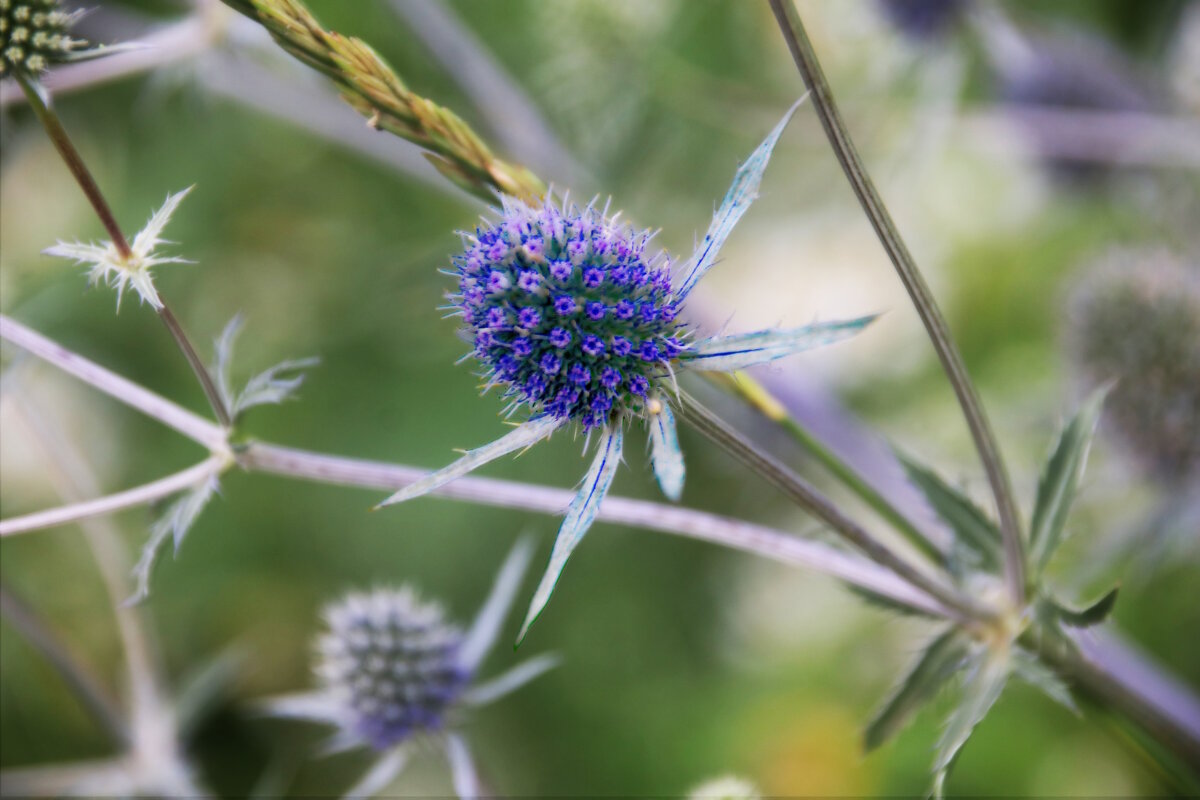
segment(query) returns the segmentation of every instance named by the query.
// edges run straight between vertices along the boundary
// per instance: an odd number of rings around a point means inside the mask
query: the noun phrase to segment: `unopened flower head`
[[[76,15],[61,10],[58,0],[0,0],[0,77],[16,72],[35,76],[53,63],[69,60],[72,54],[87,45],[84,41],[72,39],[66,31]]]
[[[460,796],[477,796],[478,790],[468,746],[461,730],[471,710],[482,708],[532,681],[559,663],[556,657],[545,654],[520,663],[497,676],[480,682],[474,681],[501,628],[529,562],[533,547],[531,540],[518,541],[498,573],[488,597],[466,631],[447,622],[441,606],[422,600],[408,587],[351,594],[325,608],[326,631],[318,638],[316,671],[322,684],[318,690],[274,698],[265,702],[265,710],[272,715],[333,725],[338,731],[324,748],[326,752],[367,746],[377,752],[378,759],[347,797],[366,797],[380,792],[402,771],[416,741],[444,751]]]
[[[651,234],[616,224],[594,208],[547,202],[534,208],[516,201],[505,201],[499,219],[466,236],[466,251],[454,259],[459,291],[450,298],[462,316],[476,358],[483,364],[488,383],[505,385],[508,394],[534,411],[593,428],[643,406],[651,386],[669,373],[668,363],[684,350],[686,334],[680,322],[667,258],[646,253]]]
[[[190,187],[168,197],[162,207],[154,213],[143,230],[138,233],[129,245],[129,254],[124,253],[114,242],[90,243],[59,243],[45,250],[45,254],[74,260],[78,264],[89,264],[88,278],[92,285],[103,283],[116,289],[118,310],[125,289],[130,286],[144,302],[159,310],[164,306],[154,286],[151,268],[164,263],[190,263],[184,258],[164,256],[157,251],[160,244],[168,243],[162,236],[163,230],[182,200],[194,187]]]
[[[378,750],[386,749],[417,732],[440,730],[447,710],[457,699],[471,677],[456,658],[462,642],[462,630],[446,622],[441,605],[421,600],[409,587],[397,589],[381,589],[365,594],[352,594],[326,608],[324,615],[329,630],[319,639],[317,673],[333,697],[341,701],[354,734]]]
[[[1193,264],[1163,250],[1116,249],[1101,258],[1073,293],[1070,312],[1069,344],[1077,367],[1089,383],[1117,382],[1106,403],[1106,416],[1125,444],[1148,470],[1161,480],[1184,481],[1200,476],[1200,353],[1200,270]]]

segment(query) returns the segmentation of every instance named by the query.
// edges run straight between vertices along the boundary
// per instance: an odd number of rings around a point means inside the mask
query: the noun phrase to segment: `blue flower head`
[[[421,600],[412,589],[405,587],[351,594],[327,608],[324,615],[329,631],[318,640],[319,664],[316,671],[331,694],[343,701],[351,732],[374,748],[382,751],[418,732],[438,731],[442,726],[447,709],[456,701],[471,677],[457,659],[464,632],[445,621],[442,606]]]
[[[670,374],[669,354],[678,350],[688,333],[679,321],[669,262],[663,253],[650,254],[647,249],[652,234],[615,223],[595,208],[548,202],[537,207],[506,198],[497,219],[467,235],[465,251],[453,259],[459,290],[449,298],[465,322],[464,331],[489,385],[502,385],[515,404],[528,406],[533,413],[579,423],[589,430],[641,411],[646,393],[636,389]]]
[[[557,664],[557,657],[546,655],[532,658],[491,679],[476,683],[475,678],[503,623],[532,555],[532,543],[524,539],[514,547],[498,574],[490,594],[469,628],[463,629],[447,621],[441,605],[421,599],[414,590],[406,586],[350,594],[324,608],[325,631],[318,639],[316,672],[321,685],[318,690],[269,699],[264,708],[271,715],[334,725],[337,730],[324,752],[363,747],[376,751],[378,760],[346,797],[366,797],[382,791],[402,771],[416,739],[445,750],[460,796],[477,796],[478,788],[466,743],[459,730],[468,711],[488,704],[531,681]]]
[[[544,607],[567,560],[592,523],[621,461],[624,431],[630,421],[641,420],[649,432],[652,465],[660,487],[670,499],[679,500],[686,475],[671,408],[675,375],[686,370],[734,371],[846,338],[865,327],[874,317],[700,339],[680,318],[685,298],[716,261],[720,248],[755,197],[767,162],[798,102],[738,171],[702,242],[689,259],[674,266],[665,254],[648,252],[651,235],[620,224],[605,211],[546,200],[536,205],[505,197],[494,218],[464,237],[465,250],[453,260],[458,285],[450,306],[463,318],[466,336],[490,386],[502,386],[514,409],[528,407],[530,419],[506,435],[398,491],[383,506],[426,494],[487,462],[529,446],[572,423],[598,435],[599,446],[579,492],[568,507],[545,574],[534,595],[521,636]]]

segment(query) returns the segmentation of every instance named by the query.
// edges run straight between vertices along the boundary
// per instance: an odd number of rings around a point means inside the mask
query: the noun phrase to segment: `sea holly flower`
[[[456,730],[467,712],[505,696],[555,666],[558,658],[546,654],[526,661],[495,678],[477,684],[477,671],[495,640],[528,565],[532,550],[529,540],[517,543],[499,572],[490,594],[467,632],[447,621],[441,605],[422,599],[410,586],[352,594],[326,607],[324,617],[327,629],[316,641],[318,663],[315,671],[323,687],[316,691],[270,699],[264,705],[269,715],[333,724],[338,730],[325,749],[327,753],[360,747],[372,748],[380,757],[361,780],[344,795],[348,798],[370,797],[384,790],[399,774],[418,743],[426,742],[442,749],[450,765],[455,789],[460,797],[475,797],[478,785],[466,741]]]
[[[734,371],[846,338],[865,327],[874,317],[698,339],[679,313],[689,294],[715,263],[721,247],[755,197],[767,162],[797,103],[736,173],[734,181],[696,252],[676,268],[664,253],[650,251],[651,232],[636,231],[592,205],[580,208],[565,201],[532,205],[505,197],[496,219],[463,236],[465,249],[454,261],[459,291],[450,295],[451,309],[464,320],[464,333],[482,367],[486,385],[502,387],[512,411],[527,405],[531,417],[506,435],[392,495],[382,506],[424,495],[490,461],[536,443],[568,425],[580,426],[598,442],[594,460],[559,530],[547,571],[533,598],[521,636],[544,607],[567,560],[592,523],[620,463],[625,427],[638,419],[649,429],[653,469],[662,490],[672,501],[680,498],[686,476],[671,406],[675,375],[684,370]],[[534,292],[521,287],[528,272],[539,275]],[[519,322],[529,308],[537,311],[537,325]],[[488,324],[497,308],[505,312],[502,325]]]
[[[77,59],[87,42],[70,38],[68,28],[78,15],[61,10],[58,0],[0,0],[0,77],[7,77],[11,71],[36,76],[53,63]]]
[[[116,289],[118,310],[125,289],[130,286],[140,297],[142,301],[149,304],[157,311],[164,307],[153,284],[152,267],[167,263],[192,263],[182,258],[165,256],[156,251],[160,244],[168,243],[162,236],[163,231],[181,202],[194,187],[190,187],[168,197],[162,207],[152,215],[146,226],[134,238],[130,245],[131,254],[124,256],[113,242],[91,243],[59,243],[43,251],[47,255],[72,259],[78,264],[90,264],[88,279],[94,285],[103,282]]]

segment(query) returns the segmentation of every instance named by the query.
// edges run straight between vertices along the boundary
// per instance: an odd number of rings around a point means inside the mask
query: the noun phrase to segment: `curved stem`
[[[599,507],[598,519],[710,542],[772,560],[815,570],[879,594],[922,612],[954,619],[959,615],[892,573],[858,557],[766,527],[697,510],[608,495]],[[428,475],[425,470],[410,466],[316,453],[255,441],[238,454],[238,463],[245,469],[326,483],[395,491]],[[496,507],[517,508],[561,515],[576,493],[569,490],[466,475],[432,492],[438,496]]]
[[[122,259],[129,262],[135,256],[111,209],[78,151],[53,108],[50,95],[36,82],[17,72],[14,76],[22,89],[30,106],[97,215]],[[232,428],[232,420],[211,376],[164,299],[160,298],[161,308],[156,312],[171,334],[195,375],[220,425],[227,430]]]
[[[806,86],[812,92],[812,101],[836,156],[909,295],[926,329],[933,346],[954,390],[983,465],[996,503],[1004,543],[1006,584],[1013,601],[1019,608],[1025,601],[1025,557],[1019,516],[1010,482],[991,428],[974,386],[934,298],[875,187],[841,117],[819,62],[791,0],[768,0]]]
[[[769,390],[749,374],[740,371],[731,375],[723,373],[706,373],[714,382],[735,392],[765,417],[783,428],[804,450],[808,455],[816,460],[848,489],[900,533],[925,556],[939,565],[945,565],[945,555],[939,547],[895,506],[872,486],[856,471],[795,419]]]
[[[199,484],[208,477],[222,470],[223,460],[214,456],[188,468],[148,483],[117,493],[95,499],[67,505],[18,517],[0,520],[0,538],[80,521],[91,517],[106,515],[137,506],[149,504]]]
[[[681,393],[681,416],[693,425],[696,429],[767,480],[851,543],[873,561],[887,568],[912,585],[919,588],[958,613],[960,622],[969,627],[973,622],[990,620],[996,616],[995,611],[979,604],[950,586],[930,577],[893,552],[871,534],[845,515],[831,501],[792,470],[758,448],[741,434],[686,393]]]
[[[4,586],[0,584],[0,614],[41,654],[69,685],[95,719],[103,725],[115,741],[124,745],[130,742],[130,734],[127,725],[115,703],[90,670],[80,663],[40,615],[23,601],[14,595]]]
[[[92,175],[66,131],[52,105],[50,95],[35,81],[25,76],[19,71],[14,71],[14,77],[24,93],[30,107],[46,131],[49,138],[90,203],[120,255],[127,260],[133,255],[129,244]]]
[[[211,422],[165,398],[116,374],[80,355],[71,351],[11,318],[0,313],[0,337],[42,359],[123,403],[153,418],[213,451],[226,450],[226,433]]]

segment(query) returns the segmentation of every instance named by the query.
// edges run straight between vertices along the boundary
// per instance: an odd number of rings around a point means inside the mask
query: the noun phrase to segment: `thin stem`
[[[837,158],[922,320],[933,346],[955,392],[986,473],[996,504],[1004,543],[1006,583],[1013,602],[1019,607],[1025,603],[1025,556],[1019,516],[1010,482],[991,428],[974,386],[934,298],[875,187],[841,117],[815,52],[791,0],[768,0],[806,86],[811,91],[813,104]]]
[[[191,781],[191,771],[177,737],[173,711],[164,687],[164,672],[154,644],[145,606],[130,607],[125,602],[130,593],[128,582],[130,567],[119,532],[108,518],[92,517],[80,522],[86,541],[94,556],[113,609],[126,663],[131,741],[129,766],[123,770],[123,777],[130,777],[130,771],[150,771],[153,775],[149,794],[194,797],[208,796]],[[76,502],[100,492],[95,476],[82,453],[53,426],[47,423],[38,406],[19,389],[12,393],[18,410],[43,449],[51,480],[60,496],[69,502]]]
[[[52,106],[50,95],[36,82],[16,71],[15,77],[24,92],[26,99],[97,215],[122,259],[129,262],[135,256],[111,209]],[[157,312],[160,319],[168,329],[195,374],[219,424],[227,430],[232,429],[232,420],[223,400],[205,366],[165,301],[160,297],[161,306]]]
[[[211,451],[220,452],[227,450],[226,433],[213,423],[161,396],[144,388],[69,350],[5,315],[0,314],[0,338],[10,342],[135,409],[157,420],[199,443]]]
[[[67,505],[18,517],[0,520],[0,538],[80,521],[91,517],[108,515],[125,509],[148,504],[198,485],[209,477],[220,472],[228,461],[214,456],[183,470],[151,482],[117,493],[95,499]]]
[[[161,307],[158,311],[158,315],[171,334],[200,383],[219,424],[227,431],[232,429],[233,421],[222,397],[206,366],[199,356],[170,308],[160,296]]]
[[[1039,653],[1042,659],[1060,671],[1086,693],[1102,701],[1102,705],[1121,712],[1194,769],[1200,764],[1200,715],[1195,699],[1186,695],[1182,698],[1183,708],[1164,706],[1153,699],[1137,677],[1140,670],[1122,662],[1122,654],[1113,650],[1112,644],[1100,645],[1084,642],[1080,636],[1075,642],[1054,638],[1043,641]]]
[[[93,177],[52,107],[50,95],[38,84],[18,71],[14,71],[14,77],[24,93],[30,107],[43,126],[62,159],[87,198],[121,256],[127,260],[133,255],[129,244]]]
[[[130,737],[128,727],[115,703],[93,674],[73,654],[38,613],[0,584],[0,613],[50,664],[68,684],[91,714],[107,730],[114,740],[124,745],[129,743]]]
[[[740,371],[731,375],[723,373],[706,373],[718,384],[734,391],[768,419],[782,427],[809,455],[820,463],[848,489],[900,533],[924,555],[939,565],[945,565],[945,554],[897,508],[886,498],[871,486],[862,476],[799,423],[767,388],[747,373]]]
[[[772,560],[821,572],[935,616],[953,618],[959,616],[890,572],[864,560],[819,543],[796,538],[785,533],[748,522],[690,509],[608,495],[601,504],[597,519],[715,543]],[[315,453],[256,441],[239,453],[238,462],[244,469],[325,483],[395,491],[428,475],[427,471],[416,467]],[[501,480],[466,476],[435,490],[437,496],[496,507],[522,509],[560,515],[574,497],[574,491]]]
[[[986,621],[996,617],[994,611],[981,605],[947,585],[930,577],[894,553],[867,531],[845,515],[826,497],[810,484],[783,464],[758,448],[741,434],[686,393],[681,393],[681,416],[711,440],[779,489],[798,504],[829,526],[873,561],[885,567],[961,615],[959,621],[969,627],[974,621]]]
[[[747,522],[688,509],[609,496],[600,507],[599,519],[715,543],[776,561],[814,569],[932,615],[959,621],[961,616],[883,568],[840,551]],[[1150,661],[1135,663],[1112,646],[1085,649],[1089,668],[1080,680],[1096,685],[1096,693],[1112,692],[1111,704],[1136,720],[1149,720],[1156,731],[1182,731],[1182,742],[1200,741],[1200,704],[1189,691]],[[253,443],[241,450],[237,462],[246,469],[319,482],[394,491],[428,474],[420,468],[309,452],[270,444]],[[0,315],[0,334],[44,359],[111,394],[115,398],[161,419],[185,418],[190,412],[97,366]],[[143,683],[136,675],[152,674],[149,647],[138,625],[137,609],[119,607],[128,594],[123,578],[128,569],[114,529],[101,517],[83,521],[115,603],[135,686]],[[442,496],[501,507],[517,507],[558,514],[574,496],[572,491],[466,476],[438,490]],[[63,461],[74,452],[30,410],[28,416],[65,474],[58,479],[68,500],[99,493],[77,455],[69,464]],[[203,444],[206,433],[176,428]],[[220,433],[216,426],[201,419],[201,424]],[[750,447],[749,454],[757,460],[760,455]],[[1158,716],[1168,721],[1153,725]],[[17,330],[29,335],[13,336]]]

